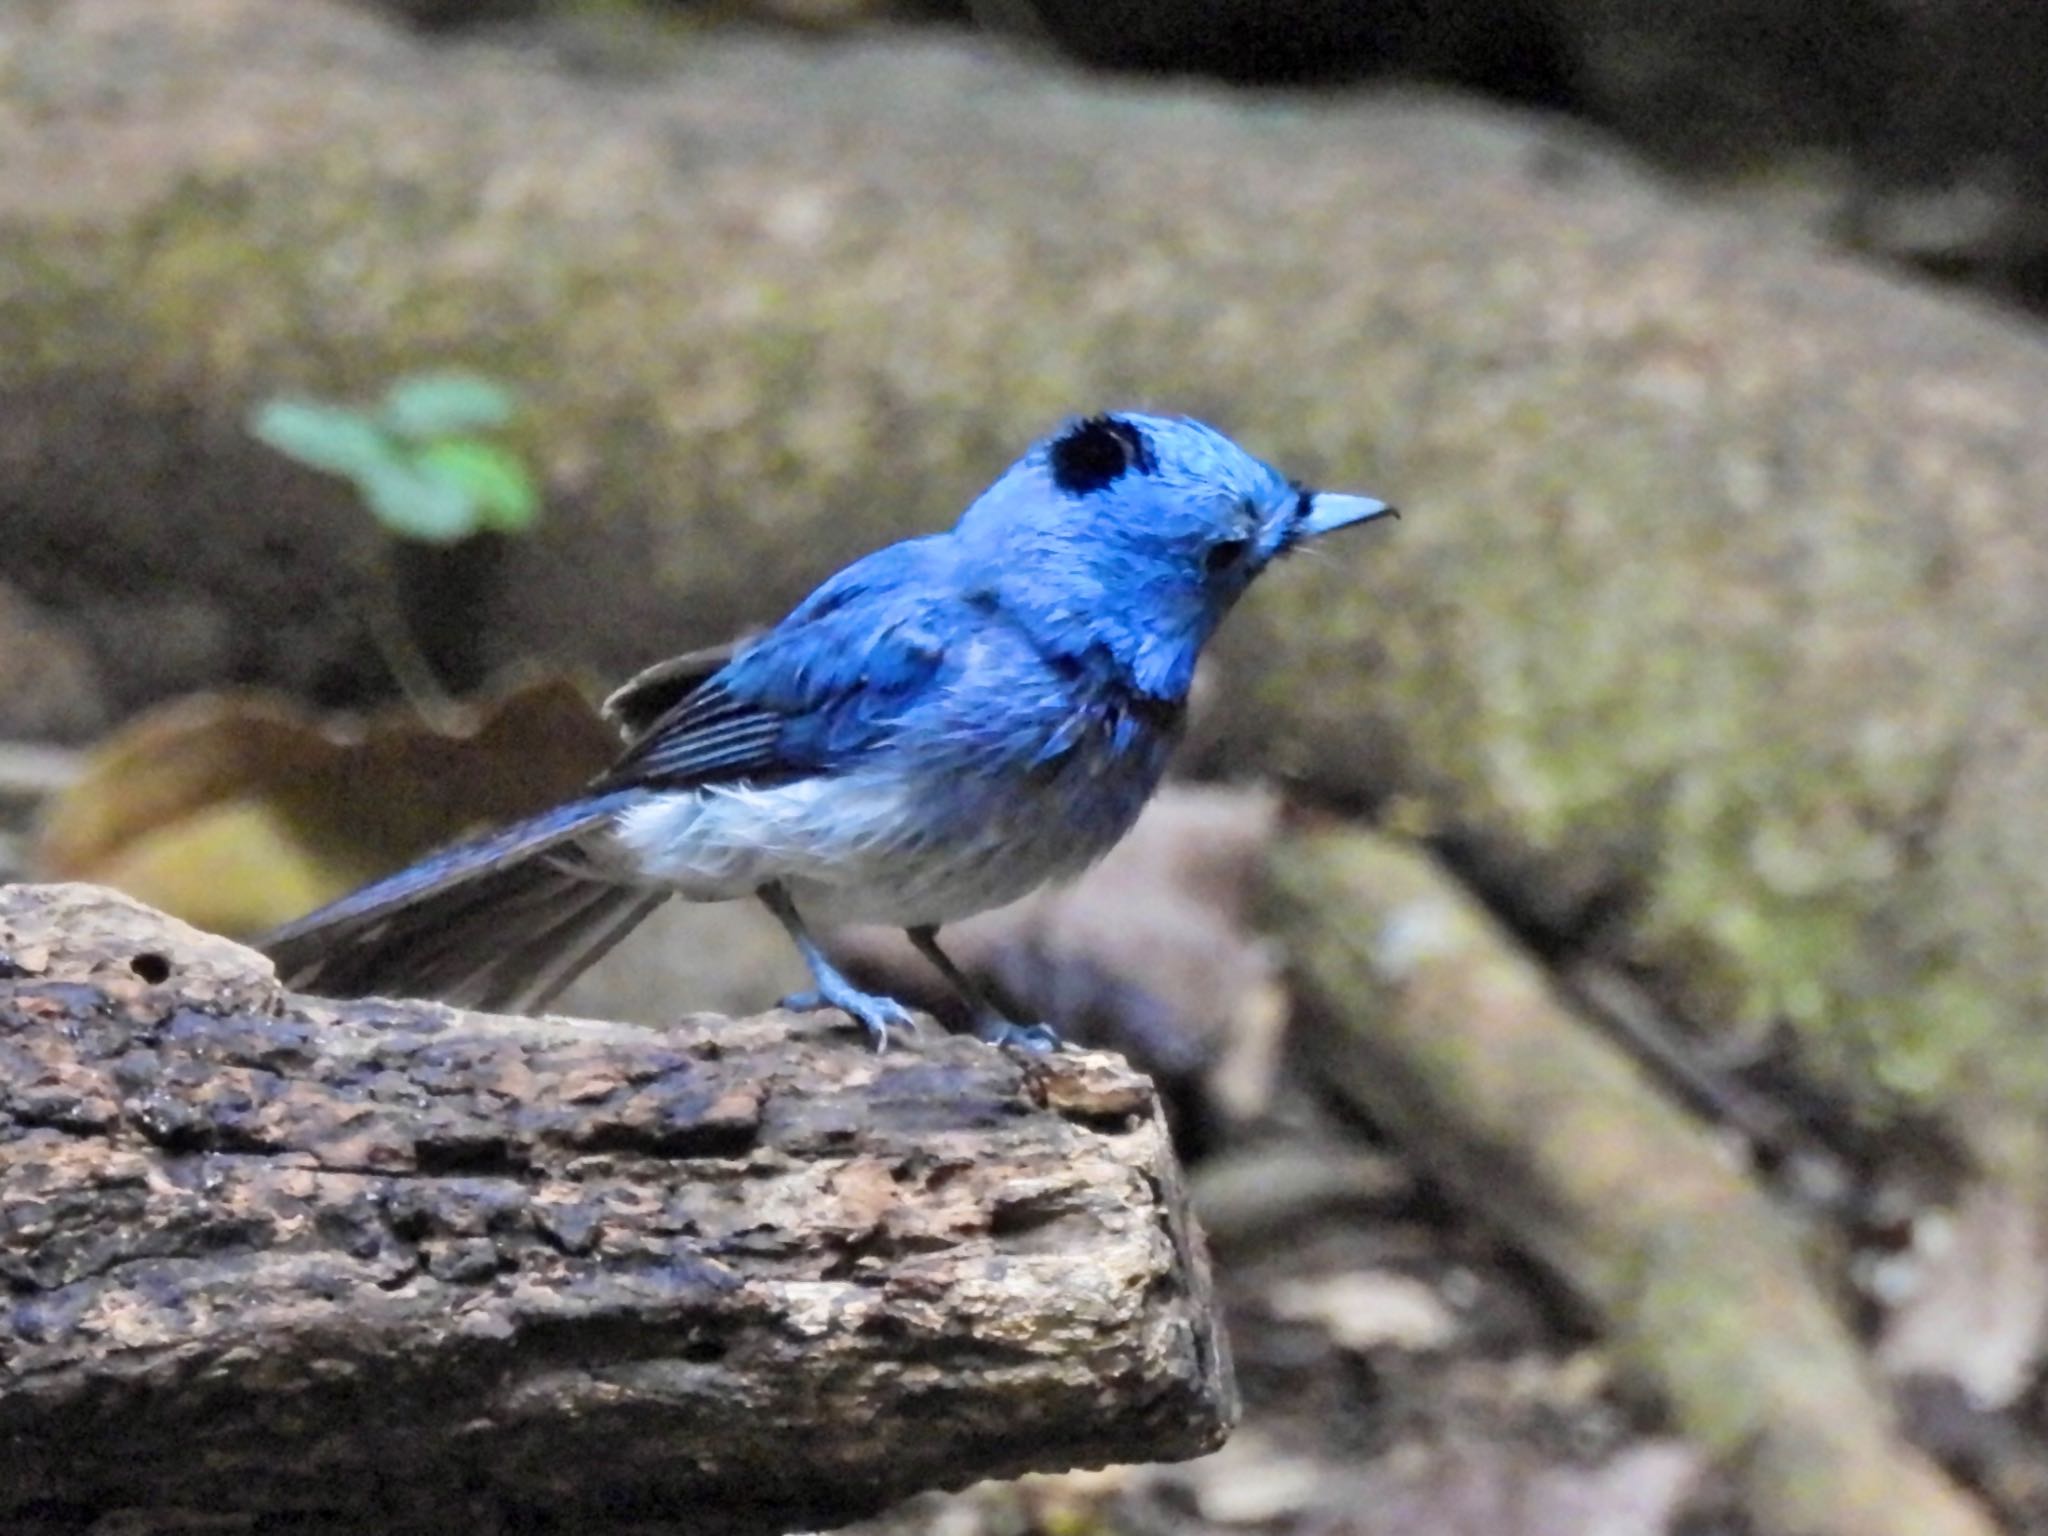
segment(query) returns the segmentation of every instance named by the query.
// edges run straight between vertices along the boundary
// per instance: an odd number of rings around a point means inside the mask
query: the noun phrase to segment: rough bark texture
[[[1795,1229],[1698,1123],[1657,1091],[1624,1053],[1577,1019],[1533,960],[1424,855],[1368,834],[1335,834],[1296,843],[1275,865],[1285,925],[1320,1003],[1311,1043],[1334,1088],[1369,1111],[1590,1304],[1668,1402],[1681,1428],[1735,1466],[1763,1530],[1821,1536],[1986,1536],[1990,1520],[1897,1435],[1891,1408],[1851,1334],[1803,1262]]]
[[[204,1515],[208,1530],[444,1530],[773,1532],[855,1518],[914,1490],[1045,1468],[1189,1456],[1220,1444],[1236,1405],[1201,1252],[1151,1086],[1111,1058],[1071,1054],[1029,1061],[963,1039],[922,1040],[878,1058],[826,1021],[692,1019],[666,1032],[563,1019],[513,1020],[408,1003],[325,1004],[282,994],[262,958],[91,887],[0,887],[0,1528],[80,1531],[118,1511],[151,1530]]]

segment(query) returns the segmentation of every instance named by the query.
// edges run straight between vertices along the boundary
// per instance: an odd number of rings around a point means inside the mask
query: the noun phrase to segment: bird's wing
[[[628,680],[604,699],[600,712],[631,743],[658,725],[703,684],[712,678],[732,660],[744,643],[744,638],[694,651],[651,665]]]
[[[667,787],[798,778],[843,764],[886,736],[900,713],[936,676],[945,660],[947,619],[964,608],[947,579],[933,540],[918,540],[877,551],[826,582],[774,629],[740,646],[726,664],[698,680],[681,662],[672,673],[627,685],[625,701],[613,714],[628,723],[664,690],[682,691],[632,742],[614,766],[591,787],[598,793],[628,787]]]

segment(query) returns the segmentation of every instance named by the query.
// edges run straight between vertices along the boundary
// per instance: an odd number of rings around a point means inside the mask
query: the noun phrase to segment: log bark
[[[1236,1410],[1230,1368],[1170,1144],[1150,1085],[1113,1057],[1070,1053],[1029,1060],[962,1039],[924,1037],[877,1057],[826,1016],[687,1019],[666,1032],[561,1018],[515,1020],[408,1002],[325,1003],[282,992],[262,957],[90,886],[0,887],[0,1529],[82,1531],[117,1515],[126,1529],[493,1530],[768,1532],[853,1520],[915,1490],[1040,1469],[1189,1456],[1219,1445]]]

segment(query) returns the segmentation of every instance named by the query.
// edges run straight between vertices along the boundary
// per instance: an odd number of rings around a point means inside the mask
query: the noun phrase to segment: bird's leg
[[[992,1043],[1013,1045],[1038,1052],[1056,1050],[1062,1042],[1048,1024],[1023,1024],[1001,1008],[954,963],[937,942],[937,925],[922,925],[904,929],[912,944],[937,968],[945,979],[972,1009],[977,1036]]]
[[[891,998],[861,991],[834,966],[810,934],[787,891],[778,883],[772,882],[760,888],[757,895],[782,924],[810,971],[816,990],[783,999],[782,1007],[800,1011],[830,1006],[846,1011],[869,1035],[878,1053],[886,1049],[891,1026],[914,1031],[917,1021],[905,1006]]]

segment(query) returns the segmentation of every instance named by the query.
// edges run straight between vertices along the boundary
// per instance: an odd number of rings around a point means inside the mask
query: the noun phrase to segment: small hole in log
[[[713,1337],[703,1337],[692,1340],[684,1345],[680,1353],[683,1360],[691,1363],[710,1364],[722,1360],[729,1351],[726,1341]]]
[[[1009,1238],[1047,1228],[1073,1213],[1067,1202],[1058,1198],[1045,1199],[1023,1198],[999,1202],[990,1213],[988,1230],[991,1237]]]
[[[129,963],[131,971],[143,981],[151,985],[161,984],[170,978],[172,966],[164,955],[154,952],[144,952],[134,956]]]

